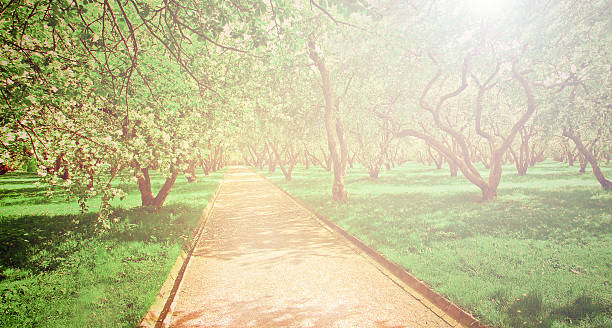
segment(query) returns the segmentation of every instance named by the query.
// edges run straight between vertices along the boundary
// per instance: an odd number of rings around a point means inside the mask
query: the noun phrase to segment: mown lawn
[[[187,242],[204,208],[214,192],[223,173],[215,173],[208,177],[200,176],[198,182],[189,184],[183,177],[178,179],[163,208],[157,214],[140,208],[140,196],[134,183],[122,186],[130,191],[122,201],[114,201],[113,223],[111,229],[103,232],[96,231],[96,218],[99,200],[93,199],[88,213],[80,214],[81,208],[75,201],[69,201],[60,193],[49,197],[44,186],[35,186],[36,176],[20,173],[10,173],[0,177],[0,327],[135,327],[153,302],[171,267]],[[152,180],[154,191],[161,187],[163,178],[157,176]]]
[[[580,175],[577,168],[549,161],[528,170],[527,176],[519,177],[512,166],[505,167],[497,202],[480,203],[480,190],[462,177],[451,178],[447,169],[439,170],[413,163],[381,173],[380,179],[370,179],[365,169],[348,170],[347,185],[350,201],[349,205],[338,205],[331,201],[331,174],[319,168],[297,168],[290,183],[286,183],[281,173],[261,172],[273,181],[368,244],[424,281],[437,291],[476,315],[482,322],[497,327],[612,327],[612,193],[603,191],[587,167],[587,174]],[[612,176],[612,166],[603,169],[607,176]]]

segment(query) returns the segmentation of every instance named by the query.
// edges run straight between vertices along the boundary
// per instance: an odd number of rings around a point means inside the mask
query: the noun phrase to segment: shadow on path
[[[171,327],[449,327],[449,325],[386,276],[367,260],[356,252],[344,241],[317,222],[307,210],[298,205],[274,186],[251,171],[238,168],[229,171],[225,176],[204,233],[192,256],[184,276],[171,320]]]

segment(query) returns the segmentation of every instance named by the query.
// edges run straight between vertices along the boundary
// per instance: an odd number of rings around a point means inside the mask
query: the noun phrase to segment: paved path
[[[204,234],[194,252],[182,281],[171,322],[171,327],[451,327],[430,310],[387,277],[373,264],[350,247],[347,242],[325,228],[305,209],[297,204],[270,183],[245,168],[232,168],[226,173]]]

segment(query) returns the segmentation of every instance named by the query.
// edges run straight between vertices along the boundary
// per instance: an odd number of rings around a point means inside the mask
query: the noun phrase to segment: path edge
[[[441,318],[453,326],[457,326],[457,323],[466,327],[473,328],[490,328],[481,323],[470,314],[435,291],[422,281],[415,277],[404,268],[398,264],[389,260],[377,251],[370,247],[348,232],[337,225],[327,217],[319,213],[309,206],[263,175],[251,168],[249,168],[289,197],[296,203],[308,210],[319,222],[328,227],[334,232],[338,234],[351,244],[356,247],[366,256],[373,260],[376,264],[385,269],[386,273],[393,275],[392,279],[397,283],[393,277],[423,297],[419,297],[409,290],[405,290],[412,295]],[[431,308],[432,305],[440,309],[443,313]]]
[[[155,300],[145,315],[140,322],[138,327],[155,328],[161,328],[169,326],[179,290],[182,282],[183,275],[186,270],[193,252],[199,241],[203,231],[211,215],[213,207],[221,188],[225,175],[219,181],[217,187],[203,211],[196,226],[192,232],[192,239],[191,243],[184,247],[180,255],[178,256],[165,281],[157,295]]]

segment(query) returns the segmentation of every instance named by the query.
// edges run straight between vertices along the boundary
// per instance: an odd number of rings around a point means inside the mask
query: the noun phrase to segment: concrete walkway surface
[[[191,258],[181,282],[170,321],[172,327],[452,327],[422,303],[399,286],[345,240],[319,223],[308,210],[300,206],[272,184],[246,168],[230,168],[224,177],[209,220]]]

